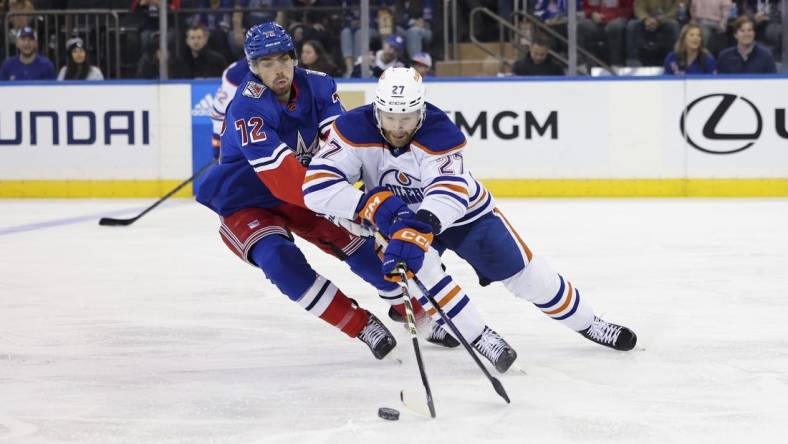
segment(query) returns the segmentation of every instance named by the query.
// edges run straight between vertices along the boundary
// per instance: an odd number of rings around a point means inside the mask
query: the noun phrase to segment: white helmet
[[[421,126],[426,111],[425,90],[421,75],[413,68],[395,67],[390,67],[382,73],[377,84],[375,103],[375,114],[378,126],[382,133],[382,128],[380,116],[380,112],[384,112],[402,114],[416,112],[420,112],[420,119],[416,131]]]

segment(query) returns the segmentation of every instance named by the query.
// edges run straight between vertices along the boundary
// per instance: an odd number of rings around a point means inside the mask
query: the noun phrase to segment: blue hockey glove
[[[392,226],[398,219],[412,218],[414,214],[401,199],[397,197],[390,191],[384,187],[380,186],[368,191],[361,200],[358,212],[359,217],[371,225],[376,226],[383,235],[390,238],[392,233]]]
[[[396,222],[392,227],[393,232],[388,245],[384,252],[382,271],[386,280],[397,282],[402,279],[396,270],[398,262],[405,262],[409,278],[413,273],[417,273],[423,265],[424,255],[428,249],[433,239],[431,227],[427,224],[411,219],[404,219]]]

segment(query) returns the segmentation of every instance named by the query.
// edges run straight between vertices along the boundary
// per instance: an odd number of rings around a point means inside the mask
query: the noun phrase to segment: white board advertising
[[[427,100],[446,111],[469,139],[465,154],[477,177],[507,179],[554,179],[775,178],[788,178],[788,127],[785,110],[788,106],[788,79],[730,79],[711,77],[706,79],[551,80],[427,82]],[[345,84],[342,88],[366,91],[369,104],[375,85]]]
[[[190,153],[189,85],[170,85],[140,84],[136,85],[85,83],[62,85],[54,84],[10,86],[0,87],[0,179],[5,180],[142,180],[188,176]]]

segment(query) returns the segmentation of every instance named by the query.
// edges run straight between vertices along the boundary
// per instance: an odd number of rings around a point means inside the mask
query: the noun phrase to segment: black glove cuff
[[[415,214],[415,219],[420,222],[428,224],[432,227],[432,233],[437,236],[441,231],[441,223],[439,219],[431,212],[426,210],[421,209]]]

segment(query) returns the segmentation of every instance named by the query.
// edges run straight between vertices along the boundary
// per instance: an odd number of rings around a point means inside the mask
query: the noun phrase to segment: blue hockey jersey
[[[336,84],[332,78],[324,74],[295,67],[291,98],[288,103],[280,103],[274,95],[251,71],[244,77],[227,109],[221,134],[221,155],[219,164],[211,168],[197,193],[197,200],[223,217],[244,208],[257,207],[266,208],[278,205],[284,201],[304,207],[301,188],[307,165],[319,147],[319,138],[327,133],[329,126],[344,111],[336,91]]]

